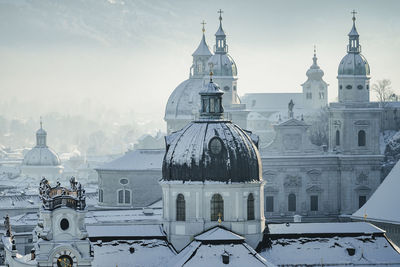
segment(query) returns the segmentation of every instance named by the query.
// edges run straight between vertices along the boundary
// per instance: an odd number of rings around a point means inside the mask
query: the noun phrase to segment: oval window
[[[129,184],[127,183],[129,182],[128,179],[124,178],[123,178],[119,180],[121,181],[119,182],[123,185]]]
[[[348,85],[347,84],[346,89],[352,89],[352,85]]]
[[[224,89],[225,91],[229,91],[230,88],[227,86],[225,86]]]
[[[339,89],[342,89],[342,85],[341,86],[340,84]]]
[[[222,149],[222,143],[220,139],[216,137],[213,137],[209,143],[209,148],[212,154],[216,155],[221,153]]]
[[[65,231],[66,230],[69,228],[69,221],[65,218],[63,218],[60,222],[60,228]]]
[[[359,90],[363,89],[363,86],[362,85],[358,85],[357,87]]]

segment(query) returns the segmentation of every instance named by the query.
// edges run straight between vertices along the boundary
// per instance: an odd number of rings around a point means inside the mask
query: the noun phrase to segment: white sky
[[[400,1],[347,0],[329,1],[308,0],[304,1],[241,1],[237,0],[211,1],[151,1],[141,0],[110,3],[105,0],[42,1],[0,0],[0,75],[0,103],[14,99],[23,104],[24,115],[38,117],[42,112],[57,111],[74,113],[78,104],[89,102],[94,108],[89,113],[100,107],[114,109],[120,112],[132,111],[157,120],[163,117],[166,102],[173,89],[188,76],[192,59],[191,55],[201,40],[201,20],[206,20],[206,39],[211,48],[214,43],[214,35],[218,25],[218,8],[224,9],[223,25],[228,37],[229,52],[237,63],[239,78],[238,89],[240,95],[252,92],[300,92],[300,86],[306,79],[305,73],[312,62],[313,44],[317,45],[318,63],[325,73],[324,79],[329,85],[329,100],[334,100],[337,95],[337,67],[341,59],[346,53],[347,35],[351,28],[351,9],[357,9],[357,26],[363,53],[371,67],[372,83],[378,79],[390,78],[394,89],[400,94],[399,66],[400,58]]]

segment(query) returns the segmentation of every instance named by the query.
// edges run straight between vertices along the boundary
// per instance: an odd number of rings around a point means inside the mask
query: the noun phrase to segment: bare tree
[[[391,85],[391,81],[388,79],[382,79],[384,80],[379,80],[375,83],[372,86],[372,91],[374,91],[378,99],[378,100],[382,105],[387,102],[392,101],[397,101],[398,97],[394,92],[392,89]]]
[[[329,119],[329,112],[327,107],[323,107],[325,108],[322,108],[312,116],[311,121],[311,125],[309,129],[310,141],[314,144],[319,146],[328,144]]]

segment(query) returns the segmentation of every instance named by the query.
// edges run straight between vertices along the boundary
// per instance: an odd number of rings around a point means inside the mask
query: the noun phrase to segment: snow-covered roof
[[[221,227],[217,226],[199,235],[195,236],[195,240],[200,241],[243,241],[244,239],[243,237],[232,232]]]
[[[313,237],[287,238],[282,238],[271,240],[273,248],[260,252],[260,255],[267,259],[272,263],[281,266],[386,266],[386,264],[396,266],[400,266],[400,255],[397,247],[389,242],[385,236],[373,236],[357,236],[353,237],[349,236],[341,237]]]
[[[204,33],[203,33],[201,41],[199,45],[192,55],[193,56],[211,56],[212,54],[206,42]]]
[[[166,266],[165,263],[170,259],[175,256],[175,252],[165,240],[153,239],[149,240],[125,240],[106,242],[96,242],[92,244],[94,251],[94,259],[92,263],[92,267],[127,266],[146,266],[153,267]]]
[[[365,204],[357,211],[351,217],[358,219],[363,219],[366,215],[366,219],[371,221],[386,222],[396,224],[400,224],[400,214],[398,204],[400,201],[399,189],[400,187],[400,162],[397,162],[391,171],[385,179]]]
[[[123,156],[105,164],[97,168],[97,170],[122,170],[126,171],[133,170],[161,170],[163,158],[166,150],[158,149],[137,149],[139,150],[134,150],[126,152]]]
[[[385,232],[383,230],[369,223],[361,222],[348,222],[344,223],[305,223],[271,224],[268,225],[271,234],[278,235],[294,235],[321,234],[325,235],[326,234],[382,234]]]
[[[104,225],[98,224],[100,225],[87,225],[86,229],[89,235],[90,239],[107,238],[107,237],[124,239],[132,237],[137,239],[141,237],[141,238],[145,237],[160,238],[166,238],[166,237],[161,225],[153,224],[141,224],[111,225]]]

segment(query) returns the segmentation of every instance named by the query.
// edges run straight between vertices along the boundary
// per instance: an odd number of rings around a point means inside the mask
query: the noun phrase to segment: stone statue
[[[293,118],[293,113],[294,103],[292,99],[291,99],[289,103],[288,104],[288,112],[289,118]]]
[[[4,217],[4,225],[6,232],[6,237],[11,237],[11,229],[10,220],[8,214]]]

